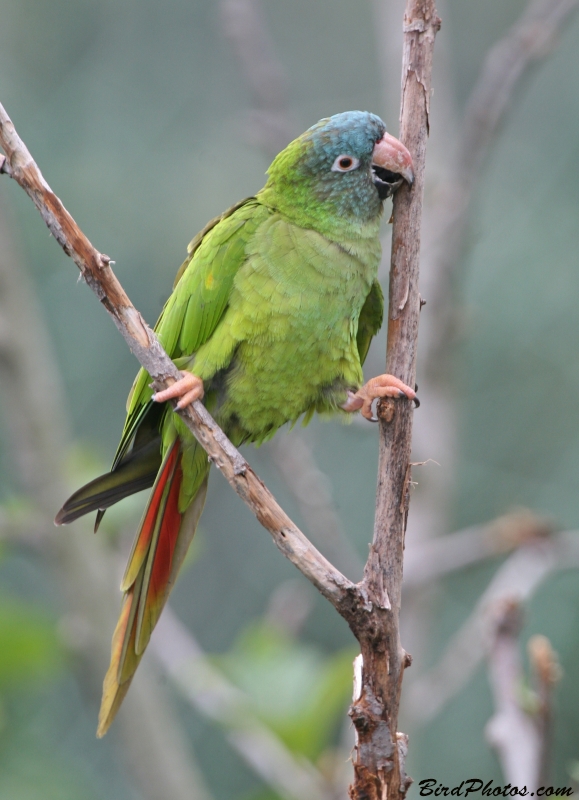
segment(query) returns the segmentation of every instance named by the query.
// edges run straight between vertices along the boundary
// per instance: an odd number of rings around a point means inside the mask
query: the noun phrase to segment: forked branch
[[[406,735],[396,732],[402,674],[409,661],[400,644],[398,620],[402,578],[402,558],[410,481],[411,407],[405,400],[381,404],[381,454],[374,540],[362,584],[354,585],[318,551],[288,517],[199,401],[178,412],[215,464],[273,538],[279,549],[316,587],[347,621],[361,644],[360,676],[351,713],[358,735],[354,760],[355,778],[349,796],[355,800],[404,799],[410,782],[403,767],[407,744]],[[405,17],[401,137],[413,156],[417,180],[411,191],[402,188],[395,200],[388,336],[387,370],[411,384],[414,378],[419,309],[418,266],[425,148],[428,129],[432,54],[435,35],[440,25],[433,0],[408,0]],[[78,266],[86,282],[97,295],[143,367],[149,372],[158,390],[169,386],[180,376],[154,334],[132,304],[111,270],[111,259],[95,250],[50,188],[0,104],[0,144],[7,158],[0,157],[0,171],[15,179],[33,200],[53,235]]]

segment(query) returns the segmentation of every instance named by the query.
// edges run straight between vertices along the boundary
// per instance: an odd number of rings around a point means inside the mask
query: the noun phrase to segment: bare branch
[[[531,0],[518,21],[489,52],[476,81],[465,118],[460,121],[453,95],[453,76],[444,39],[437,43],[435,108],[433,114],[433,134],[430,142],[423,224],[420,287],[427,304],[420,322],[422,343],[419,355],[418,380],[422,405],[414,423],[413,438],[414,460],[435,459],[441,465],[417,470],[419,486],[413,495],[405,556],[405,588],[412,590],[403,603],[403,627],[406,645],[421,663],[431,625],[433,586],[417,591],[449,568],[459,568],[462,557],[465,565],[493,550],[483,531],[459,539],[457,552],[453,551],[450,537],[441,537],[441,542],[425,542],[425,550],[416,543],[440,537],[447,530],[458,462],[457,395],[452,366],[453,347],[460,331],[460,307],[453,284],[461,267],[466,230],[470,221],[471,201],[487,153],[502,125],[508,119],[523,79],[547,52],[534,44],[551,36],[552,45],[577,4],[575,0]],[[398,46],[397,15],[402,4],[401,0],[375,0],[377,28],[385,91],[391,97]],[[439,9],[444,21],[452,12],[452,8],[440,0]],[[484,136],[477,131],[481,118],[484,122]],[[410,682],[423,679],[411,673],[407,678]],[[525,28],[531,39],[520,35]]]
[[[522,625],[522,610],[519,601],[513,598],[504,598],[495,604],[492,610],[494,614],[492,639],[489,651],[489,676],[495,704],[495,714],[488,722],[485,733],[488,741],[497,753],[506,782],[516,786],[526,786],[532,794],[538,787],[540,761],[539,756],[541,745],[539,733],[531,717],[521,706],[521,698],[524,676],[519,650],[519,636]]]
[[[404,741],[396,730],[403,672],[410,662],[400,643],[399,620],[402,580],[402,563],[409,496],[412,411],[409,403],[387,401],[380,404],[380,452],[374,537],[363,583],[374,606],[370,626],[354,629],[361,645],[362,663],[360,692],[349,711],[358,735],[353,757],[355,782],[350,791],[351,800],[391,798],[404,798],[411,782],[404,772]],[[420,234],[426,143],[429,123],[430,85],[434,39],[440,24],[433,0],[407,0],[404,21],[401,122],[400,137],[411,153],[415,169],[415,186],[399,190],[394,199],[391,270],[390,275],[386,371],[413,385],[415,376],[418,323],[420,308],[418,289]]]
[[[576,530],[554,534],[548,538],[532,540],[522,546],[503,563],[478,601],[471,615],[451,639],[436,666],[413,682],[405,695],[405,709],[411,716],[415,724],[425,724],[436,716],[448,701],[458,693],[484,658],[489,637],[491,610],[499,599],[515,597],[522,603],[529,599],[543,582],[557,569],[579,569],[579,536]]]
[[[32,157],[17,133],[4,108],[0,104],[0,143],[7,157],[0,170],[13,177],[32,199],[52,233],[67,254],[73,258],[86,282],[100,299],[138,360],[151,376],[157,389],[166,388],[180,377],[176,368],[164,351],[155,335],[132,304],[112,271],[110,258],[98,252],[92,245],[45,181]],[[213,462],[271,535],[280,550],[344,616],[349,617],[357,592],[356,587],[326,560],[282,510],[266,487],[216,424],[201,402],[197,401],[178,413],[206,451]]]

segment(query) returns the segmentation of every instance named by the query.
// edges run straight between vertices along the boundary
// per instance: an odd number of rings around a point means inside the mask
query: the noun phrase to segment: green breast
[[[360,311],[376,275],[380,254],[377,226],[354,241],[333,242],[314,231],[299,228],[275,213],[261,226],[247,248],[247,260],[236,276],[229,306],[222,323],[227,334],[238,343],[225,379],[224,400],[218,416],[227,429],[238,428],[241,437],[261,441],[283,424],[311,410],[332,410],[345,401],[347,388],[356,388],[362,384],[362,371],[356,343],[356,336]]]

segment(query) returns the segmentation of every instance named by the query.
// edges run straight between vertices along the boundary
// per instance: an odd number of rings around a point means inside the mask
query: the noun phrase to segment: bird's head
[[[368,112],[349,111],[321,120],[294,141],[276,157],[269,170],[270,178],[266,187],[274,190],[282,206],[292,206],[310,216],[333,215],[363,223],[379,216],[385,199],[394,193],[404,180],[411,185],[414,179],[411,155],[398,140],[386,132],[386,127],[380,118]]]

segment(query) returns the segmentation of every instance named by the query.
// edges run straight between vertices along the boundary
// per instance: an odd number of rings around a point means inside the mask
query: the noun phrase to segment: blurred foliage
[[[55,624],[35,605],[12,598],[0,596],[0,695],[9,688],[22,687],[55,676],[62,666],[62,654],[55,631]]]
[[[351,648],[328,655],[311,644],[307,645],[293,639],[281,629],[268,623],[254,624],[242,633],[227,653],[215,660],[233,682],[252,698],[257,715],[272,728],[294,753],[299,753],[315,761],[334,740],[337,722],[341,722],[347,702],[351,695],[352,665],[357,650]]]
[[[30,734],[23,739],[19,724],[23,701],[27,705],[41,697],[49,685],[59,679],[65,667],[64,654],[57,633],[55,620],[37,604],[0,594],[0,800],[73,800],[78,797],[80,787],[71,775],[69,766],[30,747]],[[83,797],[90,798],[89,794],[83,792]]]

